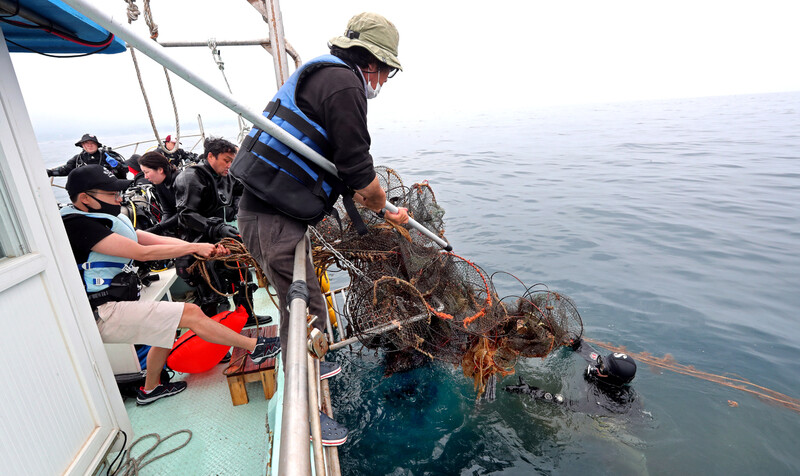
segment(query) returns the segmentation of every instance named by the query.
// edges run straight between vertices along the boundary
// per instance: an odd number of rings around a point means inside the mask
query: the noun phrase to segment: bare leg
[[[161,369],[163,368],[171,349],[151,346],[151,347],[147,355],[147,370],[144,388],[148,391],[153,389],[160,384]]]
[[[187,327],[193,331],[202,339],[208,342],[229,346],[233,346],[245,349],[249,351],[254,350],[257,342],[257,338],[246,337],[215,321],[206,316],[202,311],[199,306],[189,303],[184,306],[184,311],[181,317],[179,327]]]

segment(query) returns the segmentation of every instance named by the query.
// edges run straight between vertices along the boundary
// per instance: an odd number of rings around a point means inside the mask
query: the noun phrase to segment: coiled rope
[[[131,446],[128,452],[128,455],[118,470],[114,472],[114,476],[135,476],[140,474],[139,472],[146,466],[155,461],[185,447],[192,439],[192,432],[186,429],[176,431],[164,438],[155,433],[145,435],[137,439]],[[187,436],[186,441],[176,447],[156,456],[146,460],[147,457],[161,444],[173,437],[185,432]],[[146,438],[155,438],[155,443],[138,457],[132,457],[134,447]]]

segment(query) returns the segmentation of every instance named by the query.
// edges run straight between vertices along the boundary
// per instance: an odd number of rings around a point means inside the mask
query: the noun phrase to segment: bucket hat
[[[81,147],[83,142],[89,141],[93,141],[97,143],[98,147],[102,147],[102,145],[98,140],[96,136],[87,133],[82,136],[82,137],[79,141],[75,143],[75,146],[80,147]]]
[[[399,33],[396,27],[382,15],[366,12],[355,15],[351,18],[343,35],[333,38],[329,41],[331,45],[346,49],[355,46],[359,46],[366,49],[381,62],[402,71],[402,67],[397,57],[398,53]]]

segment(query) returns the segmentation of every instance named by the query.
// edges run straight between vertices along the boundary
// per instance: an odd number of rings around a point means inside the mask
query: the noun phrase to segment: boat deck
[[[126,398],[124,402],[134,431],[133,441],[150,434],[156,434],[162,440],[181,430],[190,430],[191,438],[186,446],[155,460],[159,456],[184,445],[189,435],[184,431],[161,443],[143,459],[139,466],[148,463],[140,475],[186,474],[219,475],[253,475],[266,474],[270,459],[269,448],[273,437],[269,431],[268,416],[270,401],[265,399],[260,382],[245,383],[249,398],[249,404],[233,406],[224,371],[228,364],[219,364],[209,371],[198,374],[176,373],[174,379],[188,382],[187,390],[178,395],[162,399],[145,406],[137,406],[134,398]],[[278,321],[276,309],[263,289],[259,289],[254,295],[256,314],[273,316],[273,325]],[[131,458],[140,458],[160,440],[148,436],[133,447]],[[282,396],[282,372],[278,372],[278,390],[271,400],[274,408]],[[180,295],[182,290],[173,288],[173,295]]]

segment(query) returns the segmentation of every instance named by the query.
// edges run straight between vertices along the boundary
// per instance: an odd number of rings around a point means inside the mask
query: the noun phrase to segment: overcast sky
[[[370,101],[370,122],[415,118],[425,121],[446,121],[459,117],[569,104],[800,90],[800,64],[798,60],[800,0],[722,1],[682,0],[658,1],[565,1],[335,0],[284,0],[281,5],[286,37],[305,61],[327,52],[326,41],[344,31],[348,18],[361,11],[377,11],[395,23],[400,32],[399,58],[405,70],[386,84],[377,99]],[[149,129],[149,123],[129,52],[70,60],[45,58],[32,54],[11,55],[37,132],[66,128],[70,135],[124,124]],[[152,0],[153,17],[160,28],[160,41],[266,38],[267,28],[246,0]],[[259,47],[228,47],[221,50],[234,96],[260,111],[274,93],[276,86],[270,56]],[[201,97],[181,79],[173,76],[177,104],[184,128],[193,128],[199,112],[207,123],[232,115]],[[145,82],[160,130],[173,129],[174,120],[163,73],[140,53]],[[182,63],[224,88],[223,78],[213,62],[208,47],[186,51],[170,50]],[[118,16],[124,15],[125,3],[119,0],[102,0],[108,10]],[[143,16],[132,25],[141,32],[147,31]]]

